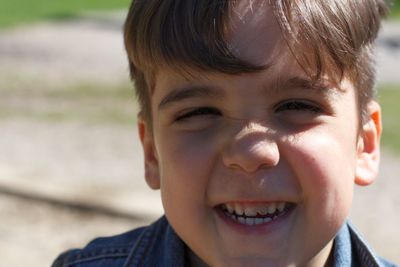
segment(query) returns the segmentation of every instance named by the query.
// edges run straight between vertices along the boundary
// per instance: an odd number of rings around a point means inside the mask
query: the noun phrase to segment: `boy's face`
[[[344,81],[341,90],[327,83],[312,85],[289,52],[282,39],[279,27],[267,6],[254,6],[253,10],[237,6],[238,16],[233,18],[234,27],[229,42],[240,57],[256,64],[264,64],[270,66],[259,73],[235,75],[201,72],[191,70],[193,75],[184,77],[172,69],[162,68],[156,75],[155,89],[151,96],[153,132],[143,120],[138,123],[144,148],[146,165],[146,178],[151,187],[160,188],[166,216],[177,233],[195,253],[211,266],[254,266],[323,265],[329,255],[333,238],[349,213],[354,183],[367,184],[373,180],[378,162],[379,108],[374,102],[370,104],[371,123],[360,127],[355,90],[349,82]],[[364,133],[359,137],[359,128],[364,128]]]

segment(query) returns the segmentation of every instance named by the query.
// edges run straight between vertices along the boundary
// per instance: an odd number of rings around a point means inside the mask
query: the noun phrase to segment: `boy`
[[[377,174],[379,161],[379,142],[381,131],[380,107],[373,99],[374,72],[372,46],[387,8],[383,0],[323,0],[303,1],[277,0],[134,0],[125,25],[125,43],[141,109],[138,118],[138,129],[144,152],[146,181],[151,188],[161,190],[165,216],[153,224],[119,236],[94,240],[85,249],[71,251],[61,256],[53,266],[339,266],[394,266],[376,257],[346,221],[351,204],[354,184],[367,185],[373,182]]]

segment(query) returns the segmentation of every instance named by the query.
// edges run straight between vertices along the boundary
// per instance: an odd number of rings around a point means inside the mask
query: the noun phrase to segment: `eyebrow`
[[[293,77],[289,79],[280,84],[280,90],[295,89],[313,89],[318,91],[328,86],[322,86],[321,82],[313,82],[310,80],[298,77]]]
[[[159,110],[164,108],[174,103],[185,100],[186,99],[192,98],[211,97],[223,98],[224,94],[221,90],[218,90],[214,88],[198,86],[194,86],[192,87],[187,87],[176,89],[166,95],[161,101],[158,106]]]
[[[272,94],[284,91],[301,89],[302,90],[307,90],[322,94],[328,96],[336,95],[343,90],[337,88],[337,87],[327,81],[321,80],[317,81],[313,81],[305,78],[297,77],[293,77],[286,80],[277,82],[272,86],[267,88],[270,94]]]

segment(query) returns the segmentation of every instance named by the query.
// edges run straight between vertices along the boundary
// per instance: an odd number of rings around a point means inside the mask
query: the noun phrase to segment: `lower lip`
[[[293,213],[296,208],[296,205],[283,214],[277,217],[271,221],[256,225],[247,225],[237,222],[228,216],[226,214],[223,210],[219,208],[214,208],[219,218],[233,230],[246,235],[250,234],[254,234],[258,235],[263,234],[268,234],[274,232],[278,230],[278,228],[282,227],[285,222],[288,218]]]

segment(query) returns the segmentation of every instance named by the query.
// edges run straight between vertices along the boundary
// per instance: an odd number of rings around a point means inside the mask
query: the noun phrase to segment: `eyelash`
[[[292,100],[294,101],[288,101],[281,104],[275,109],[275,112],[292,111],[308,111],[314,113],[321,113],[322,111],[322,109],[314,104],[303,101],[298,101]]]
[[[186,119],[188,119],[192,117],[208,115],[221,115],[221,112],[214,108],[210,107],[199,107],[201,108],[197,108],[184,113],[181,115],[177,116],[176,121],[182,121]]]

